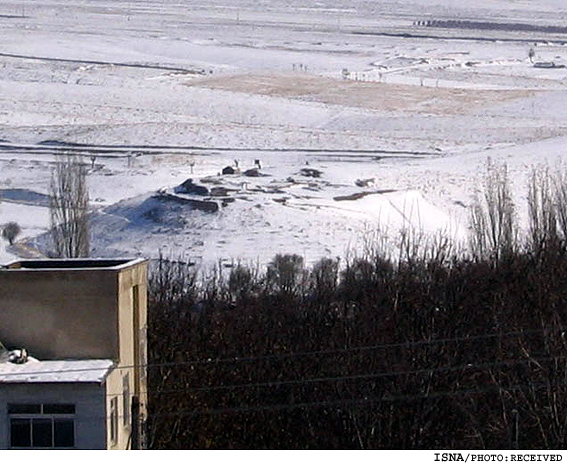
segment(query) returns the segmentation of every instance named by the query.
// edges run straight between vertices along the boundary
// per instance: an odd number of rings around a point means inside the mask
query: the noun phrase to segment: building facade
[[[146,354],[147,260],[64,259],[60,260],[29,260],[14,262],[0,269],[0,341],[8,348],[25,348],[33,358],[19,364],[0,360],[0,448],[86,448],[126,449],[140,445],[143,432],[141,426],[146,413],[147,391],[146,372],[147,358]],[[73,443],[69,440],[72,431]]]

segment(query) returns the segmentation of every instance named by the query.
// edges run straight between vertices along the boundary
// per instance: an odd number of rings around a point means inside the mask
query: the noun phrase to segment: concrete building
[[[136,413],[139,399],[140,415],[134,419],[145,419],[147,394],[146,371],[146,330],[147,260],[64,259],[60,260],[25,260],[12,263],[0,269],[0,341],[8,348],[25,348],[33,358],[22,358],[17,365],[16,352],[0,354],[0,448],[42,448],[121,449],[130,448],[141,432],[140,425],[132,422],[132,409]]]

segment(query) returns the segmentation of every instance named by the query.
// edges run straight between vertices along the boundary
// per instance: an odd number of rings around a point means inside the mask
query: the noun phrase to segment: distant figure
[[[239,167],[239,163],[237,159],[235,159],[234,162],[235,167],[237,168]]]
[[[261,169],[261,164],[259,159],[255,159],[254,162],[255,166],[259,169]]]

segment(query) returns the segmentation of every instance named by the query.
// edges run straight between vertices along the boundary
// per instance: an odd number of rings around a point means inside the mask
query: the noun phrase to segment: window
[[[123,378],[123,422],[125,426],[130,425],[130,393],[129,374],[126,374]]]
[[[71,448],[75,446],[74,433],[74,425],[75,405],[71,404],[8,404],[8,411],[10,430],[10,447],[15,448]]]
[[[118,397],[112,397],[110,405],[110,440],[113,445],[117,443],[118,437]]]
[[[133,312],[135,315],[139,315],[140,307],[140,300],[139,285],[134,285],[132,288],[132,296]]]

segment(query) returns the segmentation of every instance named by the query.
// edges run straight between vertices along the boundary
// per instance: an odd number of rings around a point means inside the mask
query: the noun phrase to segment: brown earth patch
[[[528,90],[493,90],[436,88],[430,87],[335,79],[311,75],[287,74],[242,74],[193,79],[185,84],[189,86],[196,86],[228,91],[278,97],[345,106],[366,108],[375,110],[433,114],[466,114],[483,107],[534,95],[538,91]]]

